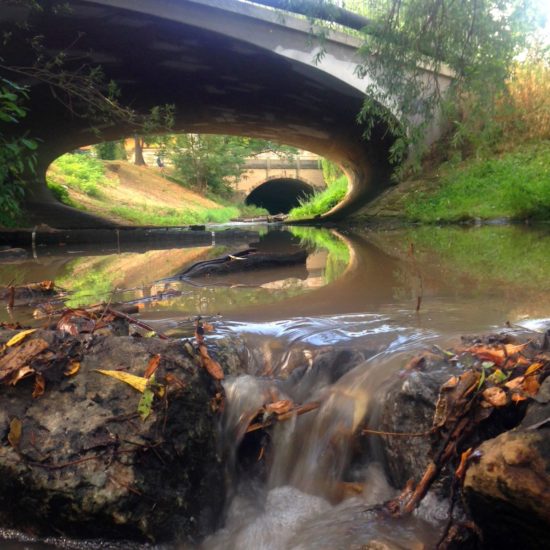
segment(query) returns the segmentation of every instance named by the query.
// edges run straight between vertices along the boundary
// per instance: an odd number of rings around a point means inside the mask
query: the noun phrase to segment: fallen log
[[[232,254],[225,255],[221,257],[196,263],[178,275],[178,279],[189,279],[201,277],[216,276],[221,276],[233,273],[251,270],[264,269],[304,264],[308,255],[306,251],[299,251],[295,253],[286,254],[261,253],[252,248]]]

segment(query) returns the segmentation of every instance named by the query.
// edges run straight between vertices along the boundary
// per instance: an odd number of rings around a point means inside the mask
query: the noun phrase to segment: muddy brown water
[[[511,324],[541,331],[550,324],[550,229],[514,226],[463,228],[413,228],[390,231],[357,231],[259,226],[241,243],[226,245],[212,244],[126,252],[97,244],[83,248],[76,245],[29,248],[27,258],[0,263],[0,285],[20,284],[49,279],[67,291],[55,308],[123,301],[139,304],[139,318],[172,337],[191,336],[193,318],[199,314],[214,321],[214,338],[235,331],[245,337],[251,357],[249,374],[225,381],[229,407],[224,427],[258,404],[269,380],[257,374],[269,372],[274,379],[282,378],[295,356],[323,348],[370,350],[369,358],[331,385],[314,381],[299,388],[284,386],[289,396],[310,400],[321,397],[324,405],[306,420],[290,423],[274,433],[275,453],[266,482],[240,484],[229,506],[223,528],[203,542],[203,549],[267,549],[349,548],[374,539],[400,548],[429,547],[438,538],[446,508],[444,503],[427,500],[416,515],[406,521],[392,522],[364,512],[367,504],[382,501],[392,494],[379,463],[366,464],[355,477],[367,487],[362,493],[335,504],[328,481],[341,473],[350,441],[343,442],[337,453],[328,450],[332,435],[344,425],[353,433],[369,408],[371,394],[417,349],[435,343],[446,345],[464,334],[494,331]],[[182,282],[176,275],[195,262],[244,249],[250,245],[269,252],[292,252],[304,247],[310,252],[305,265]],[[138,548],[128,543],[69,541],[59,538],[45,541],[27,540],[19,533],[5,532],[1,548]],[[38,296],[34,303],[1,310],[0,320],[40,326],[46,318],[37,318],[40,307]]]

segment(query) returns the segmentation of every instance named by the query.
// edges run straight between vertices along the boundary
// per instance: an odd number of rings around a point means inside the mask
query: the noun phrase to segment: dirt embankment
[[[106,182],[100,186],[100,194],[96,196],[91,196],[71,186],[66,186],[63,176],[55,166],[49,167],[48,176],[57,183],[66,187],[69,197],[74,204],[90,213],[112,221],[118,224],[131,225],[128,219],[113,212],[113,207],[126,207],[137,210],[142,209],[153,211],[157,211],[161,214],[166,213],[171,210],[194,210],[208,208],[214,209],[223,207],[217,203],[167,179],[157,169],[145,166],[136,166],[123,161],[105,161]]]

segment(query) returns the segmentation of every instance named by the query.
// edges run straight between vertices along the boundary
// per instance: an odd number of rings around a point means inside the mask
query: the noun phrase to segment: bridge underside
[[[299,205],[301,199],[306,199],[315,193],[313,187],[306,183],[296,179],[290,178],[275,178],[259,186],[250,193],[246,199],[246,204],[253,205],[264,208],[271,214],[287,213],[293,208]]]
[[[74,0],[67,14],[54,16],[44,13],[31,20],[31,35],[42,34],[46,53],[66,50],[68,68],[76,68],[85,63],[101,65],[108,79],[116,80],[122,90],[121,101],[144,113],[157,104],[174,104],[176,109],[174,132],[218,133],[261,137],[309,150],[336,161],[344,168],[351,182],[351,190],[343,204],[331,214],[331,218],[342,218],[354,211],[386,187],[389,179],[388,151],[393,141],[384,126],[376,123],[368,141],[363,140],[363,128],[355,121],[362,103],[362,93],[342,81],[314,67],[282,56],[269,49],[260,48],[247,41],[171,20],[161,13],[157,17],[119,8]],[[53,97],[49,85],[5,71],[0,75],[31,85],[29,116],[23,122],[25,131],[42,142],[39,153],[40,177],[33,187],[29,204],[35,222],[44,222],[54,226],[95,225],[97,220],[80,218],[52,198],[44,184],[44,175],[48,164],[61,154],[87,144],[119,138],[133,133],[134,128],[123,122],[102,127],[100,137],[92,131],[87,121],[73,114],[58,100]],[[36,56],[15,34],[1,54],[13,66],[29,66]],[[0,31],[6,29],[7,19],[22,17],[24,12],[5,7],[0,15]]]

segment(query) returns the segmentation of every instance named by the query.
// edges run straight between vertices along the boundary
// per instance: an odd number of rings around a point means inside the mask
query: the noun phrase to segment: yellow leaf
[[[80,362],[76,361],[71,361],[68,368],[64,373],[65,376],[72,376],[76,374],[79,370],[81,365]]]
[[[530,365],[524,374],[526,376],[528,376],[532,374],[538,370],[543,366],[543,364],[539,362],[537,362]]]
[[[122,371],[110,370],[103,370],[99,369],[95,371],[104,375],[111,377],[121,381],[131,386],[138,391],[142,393],[145,391],[147,384],[148,380],[146,378],[127,373]]]
[[[6,347],[11,347],[16,345],[19,343],[29,335],[35,332],[38,329],[28,329],[30,330],[25,330],[20,332],[14,336],[6,343]]]
[[[19,444],[22,432],[22,424],[20,420],[15,416],[10,423],[10,430],[7,437],[8,441],[13,448],[17,448]]]

